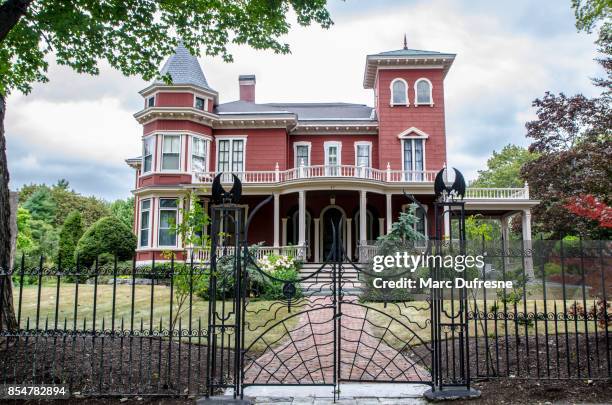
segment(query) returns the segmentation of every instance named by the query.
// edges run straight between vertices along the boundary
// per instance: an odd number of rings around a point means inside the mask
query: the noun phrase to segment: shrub
[[[79,240],[83,234],[83,230],[81,214],[77,211],[72,211],[63,223],[59,236],[59,243],[58,247],[57,264],[61,263],[63,269],[71,269],[75,268],[75,251]]]
[[[80,263],[85,266],[89,266],[93,264],[98,256],[104,253],[108,253],[117,256],[118,260],[128,260],[132,258],[137,244],[136,236],[132,232],[122,221],[114,217],[104,217],[93,224],[83,235],[78,242],[74,258],[78,257]]]

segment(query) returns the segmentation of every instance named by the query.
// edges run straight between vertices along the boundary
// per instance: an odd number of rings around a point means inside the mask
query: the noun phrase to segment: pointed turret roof
[[[178,85],[192,85],[211,90],[213,89],[208,84],[197,58],[189,52],[189,50],[181,42],[176,48],[173,55],[171,55],[161,69],[160,74],[162,75],[170,74],[173,84]],[[154,84],[165,84],[163,80],[159,79]]]

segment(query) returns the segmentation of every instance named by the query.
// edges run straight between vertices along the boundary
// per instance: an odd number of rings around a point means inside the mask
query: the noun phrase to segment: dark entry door
[[[322,250],[323,254],[322,261],[325,261],[329,254],[333,243],[333,229],[332,224],[339,224],[343,216],[342,212],[336,208],[329,208],[324,214],[322,219],[323,229],[323,235]],[[341,226],[344,227],[344,224]]]

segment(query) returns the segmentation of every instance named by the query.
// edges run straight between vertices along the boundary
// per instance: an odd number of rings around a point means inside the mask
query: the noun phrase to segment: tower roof
[[[404,47],[401,49],[383,52],[367,55],[366,60],[366,68],[364,74],[364,88],[373,88],[377,70],[379,67],[390,68],[394,67],[399,69],[409,67],[421,67],[425,68],[430,67],[442,68],[444,77],[446,75],[455,58],[456,54],[407,48],[406,39],[404,39]]]
[[[169,73],[172,79],[172,84],[179,85],[192,85],[211,90],[213,89],[208,84],[197,58],[189,52],[189,50],[181,43],[179,43],[175,50],[173,55],[170,56],[161,69],[160,74],[163,76]],[[165,84],[164,80],[158,79],[154,84]]]

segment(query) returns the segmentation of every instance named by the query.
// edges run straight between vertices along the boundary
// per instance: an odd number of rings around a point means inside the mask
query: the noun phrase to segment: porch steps
[[[327,264],[318,272],[317,272],[323,263],[304,263],[300,271],[300,278],[307,278],[300,283],[306,295],[331,295],[333,286],[333,281],[332,264]],[[342,267],[341,275],[336,274],[337,280],[341,285],[343,293],[347,295],[357,295],[361,290],[362,283],[360,279],[359,271],[355,269],[352,265],[347,264]],[[362,268],[361,264],[356,266]]]

